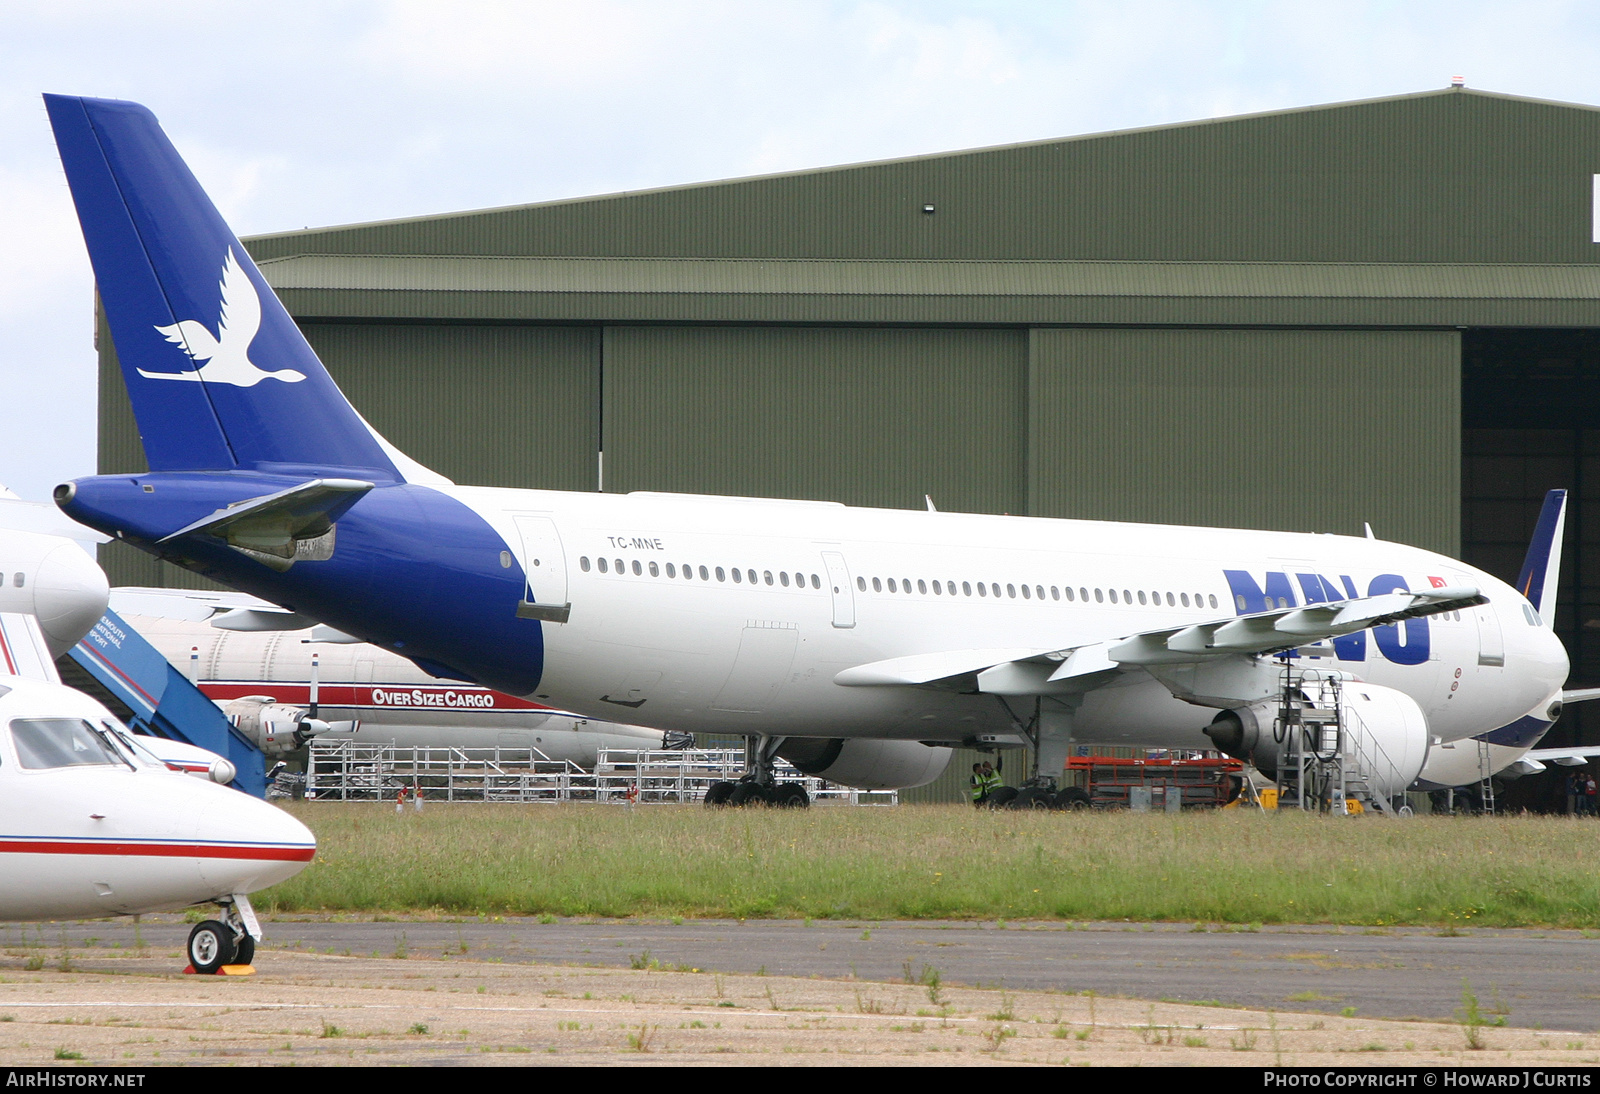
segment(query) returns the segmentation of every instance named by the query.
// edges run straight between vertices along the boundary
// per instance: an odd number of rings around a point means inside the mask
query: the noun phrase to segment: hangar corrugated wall
[[[1455,554],[1459,516],[1460,347],[1456,332],[1050,329],[1033,331],[1030,367],[1030,514],[1112,520],[1144,520],[1158,497],[1165,521],[1182,524],[1359,533],[1367,520],[1389,538]]]
[[[1600,332],[1600,255],[1593,236],[1593,179],[1600,170],[1600,110],[1454,89],[1385,99],[748,179],[253,238],[248,247],[357,407],[400,448],[460,482],[583,490],[611,490],[660,489],[833,499],[858,504],[993,512],[1349,532],[1369,520],[1380,535],[1506,567],[1543,486],[1582,484],[1600,415],[1564,398],[1556,437],[1526,391],[1589,368],[1595,347],[1547,348],[1539,332]],[[1600,566],[1572,551],[1558,619],[1580,682],[1600,682],[1600,641],[1581,628],[1600,608]],[[102,338],[101,470],[142,468],[109,338]],[[196,579],[112,545],[102,555],[115,584],[192,584]],[[1568,531],[1600,530],[1579,508]],[[1463,352],[1476,370],[1463,404]]]

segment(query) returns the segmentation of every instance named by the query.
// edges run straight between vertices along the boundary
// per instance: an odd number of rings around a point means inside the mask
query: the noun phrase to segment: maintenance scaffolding
[[[449,747],[409,747],[312,740],[304,796],[321,801],[394,801],[400,795],[418,793],[424,802],[496,802],[529,803],[586,802],[605,804],[700,803],[714,781],[736,781],[746,770],[742,748],[663,750],[600,750],[592,772],[568,760],[555,760],[533,748],[466,749]],[[898,805],[898,791],[869,791],[839,786],[801,773],[779,759],[774,768],[779,781],[800,783],[815,804]]]

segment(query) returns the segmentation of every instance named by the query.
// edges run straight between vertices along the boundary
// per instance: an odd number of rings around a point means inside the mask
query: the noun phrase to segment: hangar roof
[[[1454,88],[1410,95],[730,181],[260,237],[249,241],[257,260],[309,254],[622,258],[922,260],[1174,263],[1596,264],[1600,259],[1593,238],[1593,176],[1600,171],[1600,109]],[[1117,276],[1158,273],[1145,264]]]

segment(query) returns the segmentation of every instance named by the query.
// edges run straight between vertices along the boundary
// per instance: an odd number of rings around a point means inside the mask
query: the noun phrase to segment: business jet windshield
[[[402,456],[353,410],[148,111],[130,102],[45,97],[151,470],[86,478],[58,487],[56,501],[71,518],[235,588],[403,656],[438,679],[469,682],[600,718],[616,712],[659,730],[737,734],[749,740],[749,773],[707,800],[804,804],[772,779],[774,757],[851,786],[914,785],[938,775],[954,746],[1030,745],[1036,769],[1019,800],[1032,805],[1070,805],[1058,782],[1074,743],[1230,748],[1269,773],[1305,772],[1300,745],[1321,752],[1306,726],[1333,724],[1347,784],[1382,808],[1424,776],[1431,745],[1515,732],[1519,748],[1549,728],[1568,669],[1566,654],[1533,602],[1555,571],[1556,537],[1530,550],[1536,572],[1520,590],[1452,558],[1372,538],[988,516],[674,494],[608,494],[459,487]],[[1333,782],[1294,775],[1300,801],[1331,795]]]
[[[8,727],[19,763],[23,768],[37,770],[94,765],[134,765],[111,742],[107,730],[81,719],[61,718],[18,718],[11,721]]]

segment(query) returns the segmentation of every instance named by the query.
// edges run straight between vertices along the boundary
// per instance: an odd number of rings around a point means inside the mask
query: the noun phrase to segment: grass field
[[[264,911],[759,918],[1171,920],[1226,924],[1307,923],[1386,925],[1600,927],[1600,823],[1553,818],[1327,818],[1294,814],[987,813],[957,806],[709,811],[699,807],[441,805],[397,815],[390,805],[306,803],[292,809],[319,837],[319,856],[300,876],[256,896]]]

